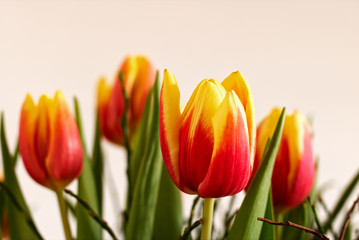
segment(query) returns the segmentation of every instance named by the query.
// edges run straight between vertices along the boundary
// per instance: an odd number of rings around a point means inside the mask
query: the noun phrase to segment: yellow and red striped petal
[[[268,139],[271,138],[274,132],[275,128],[276,125],[281,113],[281,109],[277,108],[274,108],[266,118],[262,121],[258,127],[257,134],[256,151],[254,165],[253,170],[253,174],[251,175],[254,175],[258,169],[263,154],[267,143]]]
[[[127,92],[130,96],[130,117],[129,121],[132,125],[133,128],[135,128],[139,121],[142,115],[143,110],[145,106],[148,94],[155,81],[156,77],[156,71],[151,62],[144,56],[138,55],[127,57],[122,66],[121,65],[121,70],[123,74],[124,80],[124,84]]]
[[[256,128],[255,115],[254,102],[252,92],[250,86],[245,78],[241,74],[238,70],[229,75],[222,83],[223,87],[228,91],[233,90],[237,95],[239,99],[243,105],[246,115],[249,136],[251,169],[253,170],[254,159],[256,146]]]
[[[250,166],[250,152],[249,137],[245,112],[241,102],[234,91],[229,91],[226,95],[218,110],[212,118],[212,121],[214,133],[214,144],[213,153],[208,171],[203,181],[199,186],[198,191],[199,196],[206,198],[220,197],[235,194],[242,190],[246,186],[250,176],[251,167]]]
[[[160,141],[162,153],[165,165],[168,171],[170,176],[175,184],[181,189],[180,179],[180,175],[178,162],[179,156],[179,141],[180,119],[180,94],[175,77],[165,68],[163,80],[160,97],[160,113],[159,119]]]
[[[31,96],[27,95],[22,107],[20,119],[19,140],[19,149],[21,153],[25,168],[26,168],[29,174],[34,180],[40,184],[45,185],[48,179],[46,171],[43,165],[37,157],[36,144],[35,140],[36,136],[37,123],[38,109],[35,105]]]
[[[283,209],[292,208],[303,202],[310,193],[314,180],[315,171],[314,156],[312,146],[310,128],[303,115],[296,111],[294,114],[286,116],[281,143],[277,156],[272,179],[273,202],[277,209]]]
[[[181,184],[185,185],[192,191],[197,192],[198,186],[203,180],[207,173],[212,156],[213,146],[213,133],[212,118],[225,96],[226,92],[218,81],[212,79],[208,80],[204,80],[199,84],[198,89],[191,97],[194,100],[190,100],[182,116],[180,131],[180,157],[179,162],[181,177]]]
[[[70,110],[62,93],[58,91],[55,95],[53,105],[50,110],[51,111],[50,116],[51,134],[48,155],[46,159],[46,167],[49,175],[53,181],[57,189],[62,189],[72,181],[79,176],[82,170],[83,160],[83,154],[81,142],[76,122]]]

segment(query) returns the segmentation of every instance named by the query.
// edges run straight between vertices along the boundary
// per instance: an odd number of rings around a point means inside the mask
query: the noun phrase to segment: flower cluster
[[[299,232],[278,231],[273,225],[295,226],[287,222],[272,222],[273,218],[288,221],[297,221],[296,227],[323,239],[329,239],[325,234],[330,230],[333,236],[337,235],[331,226],[359,179],[359,174],[355,177],[322,227],[316,213],[315,202],[319,198],[314,186],[317,169],[314,154],[312,129],[304,115],[297,110],[290,115],[285,113],[285,109],[274,108],[257,126],[253,95],[249,83],[239,71],[233,72],[221,82],[214,79],[204,79],[198,84],[184,108],[180,108],[180,93],[175,76],[165,68],[161,87],[156,69],[148,58],[138,55],[126,57],[116,73],[113,82],[110,86],[104,77],[99,80],[97,88],[96,124],[92,155],[86,149],[79,105],[75,99],[75,115],[68,105],[62,92],[57,90],[53,99],[43,94],[36,104],[30,94],[26,96],[21,109],[18,140],[19,152],[28,173],[34,181],[56,193],[66,240],[74,239],[67,217],[69,209],[73,208],[77,226],[76,239],[102,239],[104,229],[113,239],[117,239],[117,235],[103,219],[104,167],[106,163],[102,145],[102,138],[114,143],[116,147],[125,147],[127,154],[127,200],[121,220],[124,239],[162,239],[186,239],[192,236],[199,237],[203,240],[211,240],[213,232],[219,239],[310,239]],[[0,171],[0,237],[15,239],[43,239],[32,217],[17,179],[16,168],[17,152],[11,153],[7,144],[4,126],[4,116],[0,123],[0,136],[5,179]],[[213,213],[215,199],[231,195],[233,204],[235,195],[243,190],[244,198],[236,211],[228,206],[223,227],[224,233],[212,230]],[[179,190],[187,194],[198,195],[193,204],[187,226],[183,226],[182,202]],[[351,209],[340,233],[341,239],[351,233],[347,230],[352,211]],[[77,194],[65,188],[78,178]],[[78,201],[76,207],[64,199],[64,192]],[[196,222],[191,221],[196,217],[195,209],[202,207],[203,214]],[[197,225],[202,225],[201,233],[196,232]],[[313,197],[312,201],[305,201],[309,195]],[[196,203],[203,197],[203,204]],[[263,226],[261,221],[272,224]],[[313,228],[315,220],[318,231]]]

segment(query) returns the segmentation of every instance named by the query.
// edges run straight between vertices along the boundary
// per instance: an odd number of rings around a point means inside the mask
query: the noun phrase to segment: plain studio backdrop
[[[276,1],[272,2],[180,1],[134,1],[130,2],[90,1],[0,1],[0,110],[4,112],[8,137],[13,149],[18,131],[20,109],[26,94],[30,92],[36,101],[42,93],[53,96],[56,89],[62,90],[71,106],[73,96],[77,96],[81,105],[87,143],[92,143],[95,112],[97,80],[103,74],[112,82],[117,69],[127,54],[142,53],[151,59],[162,75],[164,68],[168,68],[177,79],[181,93],[181,102],[186,103],[197,84],[205,78],[214,78],[221,81],[232,72],[239,70],[249,82],[253,92],[258,124],[273,106],[286,106],[289,114],[296,108],[313,119],[314,143],[315,154],[320,157],[318,186],[330,183],[323,196],[331,208],[346,184],[358,169],[359,135],[359,72],[359,1]],[[62,239],[63,235],[60,217],[55,194],[34,182],[28,175],[20,160],[17,169],[21,185],[40,231],[46,239]],[[118,213],[125,203],[126,178],[125,173],[125,155],[123,150],[106,142],[104,146],[106,157],[106,173],[111,173],[117,192],[110,191],[108,175],[105,179],[105,219],[116,229]],[[192,197],[184,194],[185,204],[184,213],[188,215]],[[116,194],[119,199],[114,205],[110,194]],[[71,188],[76,190],[76,184],[71,184]],[[71,226],[75,233],[75,224]]]

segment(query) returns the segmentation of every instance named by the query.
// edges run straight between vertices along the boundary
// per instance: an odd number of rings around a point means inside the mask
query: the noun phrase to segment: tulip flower
[[[128,119],[130,134],[133,134],[141,118],[148,95],[156,79],[156,71],[148,59],[143,56],[130,56],[126,58],[119,71],[123,73],[123,78],[125,91],[129,98],[129,104]],[[114,143],[121,145],[124,143],[123,138],[122,119],[125,112],[125,98],[123,94],[123,90],[119,78],[118,73],[112,86],[106,83],[106,79],[104,78],[100,79],[97,92],[97,105],[101,130],[105,138]]]
[[[20,122],[19,143],[20,152],[26,169],[31,177],[38,183],[55,191],[64,189],[67,185],[79,176],[82,170],[83,162],[83,152],[79,133],[75,119],[70,110],[62,93],[57,91],[53,100],[45,95],[41,96],[38,105],[35,105],[31,96],[27,95],[22,107]]]
[[[213,79],[203,80],[194,91],[183,112],[180,111],[180,94],[175,77],[169,71],[165,69],[160,99],[160,139],[163,158],[170,176],[179,189],[188,194],[197,194],[204,198],[216,198],[235,194],[241,191],[246,186],[250,176],[254,157],[255,141],[255,118],[252,94],[249,85],[239,72],[234,72],[221,83]]]
[[[57,195],[64,228],[65,234],[67,240],[72,239],[71,232],[67,217],[67,211],[62,191],[66,186],[80,175],[83,165],[83,150],[78,128],[74,116],[70,111],[62,92],[57,91],[53,99],[46,96],[42,95],[37,106],[31,96],[27,95],[22,107],[20,122],[19,145],[19,149],[26,169],[31,177],[38,183],[55,191]]]
[[[272,194],[273,202],[276,212],[281,212],[296,207],[308,197],[313,185],[316,171],[312,144],[312,139],[311,128],[303,115],[296,110],[292,115],[286,115],[283,130],[281,142],[275,162],[272,178]],[[271,136],[273,132],[280,114],[280,109],[275,108],[261,123],[258,127],[257,132],[257,145],[254,166],[254,173],[256,172],[264,151],[267,139]]]

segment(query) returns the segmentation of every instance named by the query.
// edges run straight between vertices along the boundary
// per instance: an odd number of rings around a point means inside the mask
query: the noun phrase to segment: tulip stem
[[[67,240],[72,240],[72,236],[70,226],[68,221],[68,217],[67,213],[66,204],[63,195],[62,191],[56,191],[56,193],[60,210],[63,226],[66,239]]]
[[[206,198],[205,200],[204,198],[203,217],[203,222],[202,227],[201,240],[210,240],[211,238],[212,229],[213,211],[215,199],[213,198]]]

